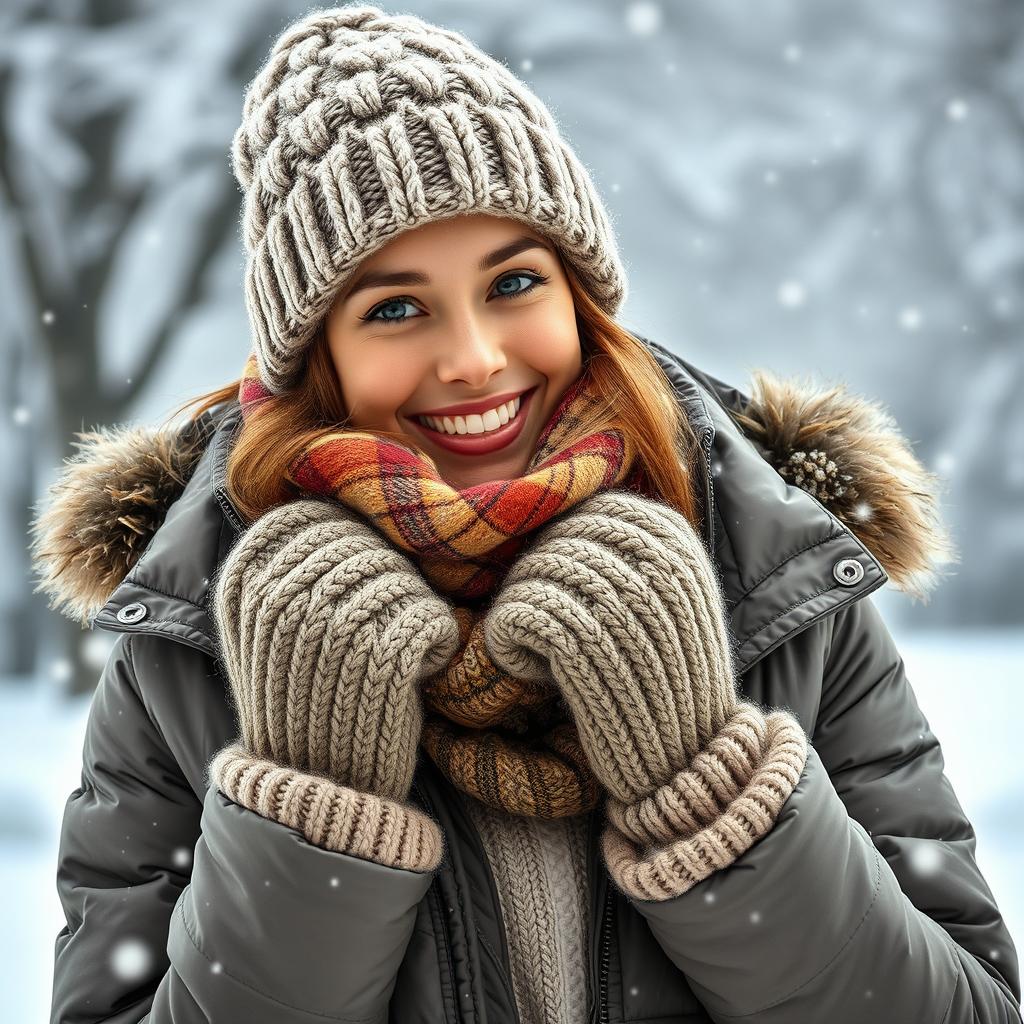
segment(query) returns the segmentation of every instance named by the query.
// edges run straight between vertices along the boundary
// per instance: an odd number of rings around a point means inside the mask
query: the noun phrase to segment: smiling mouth
[[[496,432],[519,416],[524,399],[535,387],[526,389],[514,398],[481,413],[450,415],[416,415],[408,417],[427,429],[448,436],[479,436]]]
[[[513,400],[483,414],[474,414],[466,416],[442,417],[406,416],[407,420],[428,439],[439,447],[458,454],[470,456],[491,454],[513,443],[520,435],[532,404],[531,400],[540,386],[536,384]]]

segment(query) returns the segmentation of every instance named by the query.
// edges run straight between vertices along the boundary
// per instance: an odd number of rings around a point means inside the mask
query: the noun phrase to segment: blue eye
[[[400,298],[390,299],[377,306],[366,315],[359,318],[365,321],[372,321],[381,322],[386,324],[403,322],[414,317],[408,317],[397,315],[393,316],[387,315],[380,317],[375,315],[376,311],[384,313],[389,310],[400,309],[407,306],[415,307],[410,301]]]
[[[387,315],[388,310],[399,310],[407,306],[418,308],[406,297],[396,297],[385,301],[372,308],[365,316],[358,317],[361,321],[388,324],[402,323],[415,318],[415,316]],[[518,281],[528,281],[527,286],[509,290],[498,290],[496,298],[516,298],[533,291],[537,285],[546,283],[549,278],[536,272],[525,273],[515,272],[500,278],[495,287],[501,289],[507,284]],[[383,316],[376,315],[383,312]]]
[[[533,290],[537,284],[546,282],[548,279],[537,274],[527,274],[516,272],[500,279],[496,284],[496,288],[501,289],[503,285],[518,281],[527,281],[528,285],[524,288],[520,288],[510,291],[499,291],[499,297],[514,297],[525,294]]]

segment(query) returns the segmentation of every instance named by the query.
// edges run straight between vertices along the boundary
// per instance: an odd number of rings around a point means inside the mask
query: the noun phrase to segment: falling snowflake
[[[41,319],[44,324],[49,325],[53,324],[55,320],[55,313],[51,310],[44,310],[41,315]]]
[[[796,281],[790,280],[784,282],[779,286],[777,294],[778,300],[781,305],[787,308],[797,308],[804,305],[806,298],[806,291],[803,285]]]
[[[957,97],[950,100],[946,108],[946,113],[950,120],[959,121],[963,120],[968,115],[969,109],[967,102],[961,98]]]
[[[937,843],[928,843],[922,842],[915,845],[910,851],[909,860],[914,871],[923,876],[934,875],[940,869],[941,861],[941,852]]]
[[[637,35],[649,35],[658,29],[661,23],[662,12],[659,6],[650,2],[636,2],[629,5],[626,12],[626,20],[627,26],[631,32]]]
[[[187,847],[182,846],[177,848],[173,852],[173,863],[176,868],[185,869],[189,867],[192,863],[193,851]]]
[[[28,407],[23,405],[18,405],[13,408],[12,413],[12,420],[17,425],[26,425],[30,420],[31,416]]]
[[[524,58],[520,63],[521,70],[528,72],[532,70],[533,66],[533,61],[529,58]]]
[[[715,894],[710,891],[704,894],[704,899],[706,903],[710,904],[715,901]]]
[[[51,666],[51,674],[54,679],[59,682],[64,682],[70,679],[72,675],[72,665],[70,661],[64,658],[54,660]]]
[[[796,63],[802,59],[802,49],[798,44],[790,43],[784,48],[783,53],[784,59],[790,63]]]
[[[106,662],[113,644],[110,634],[99,630],[88,633],[81,641],[79,650],[81,661],[95,671],[102,668]]]
[[[221,973],[223,969],[222,964],[218,961],[213,961],[210,966],[211,973],[217,974]]]
[[[140,940],[135,938],[127,938],[115,943],[111,950],[110,957],[111,970],[120,980],[133,983],[142,979],[150,971],[153,961],[153,956],[148,946]]]
[[[763,179],[764,183],[768,185],[773,186],[777,184],[779,179],[778,173],[773,169],[769,169],[764,172]]]
[[[920,327],[922,320],[922,313],[915,307],[907,307],[900,311],[899,319],[900,326],[905,330],[912,331],[916,330]]]
[[[752,911],[749,916],[751,923],[756,924],[760,922],[761,918],[760,912],[756,911]]]

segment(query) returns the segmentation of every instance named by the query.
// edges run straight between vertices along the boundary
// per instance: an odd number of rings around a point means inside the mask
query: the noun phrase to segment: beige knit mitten
[[[210,778],[231,800],[298,830],[316,845],[416,871],[436,868],[443,852],[443,838],[436,822],[405,802],[411,786],[422,723],[419,681],[444,667],[458,649],[459,633],[452,606],[437,595],[406,556],[353,511],[334,501],[299,499],[268,511],[248,528],[223,562],[214,585],[214,617],[240,723],[241,739],[219,751],[210,766]]]
[[[617,488],[597,493],[542,528],[510,569],[486,616],[485,639],[493,661],[510,673],[554,680],[572,713],[591,767],[609,793],[606,808],[610,824],[601,837],[609,872],[624,891],[638,899],[666,899],[680,894],[733,860],[769,831],[801,775],[806,757],[806,735],[788,710],[765,711],[737,695],[724,607],[713,564],[692,525],[670,506]]]

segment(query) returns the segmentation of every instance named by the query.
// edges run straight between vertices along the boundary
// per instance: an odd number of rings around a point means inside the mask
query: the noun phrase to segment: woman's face
[[[475,212],[406,230],[363,261],[333,303],[326,320],[327,340],[352,428],[401,432],[418,441],[434,460],[442,478],[457,489],[523,475],[541,431],[565,391],[582,371],[582,355],[569,283],[552,243],[523,223],[510,218]],[[463,449],[452,451],[438,440],[438,433],[414,418],[426,412],[444,416],[457,431],[451,443]],[[525,393],[516,417],[483,412]],[[451,407],[479,403],[476,417],[467,412],[456,421]]]

